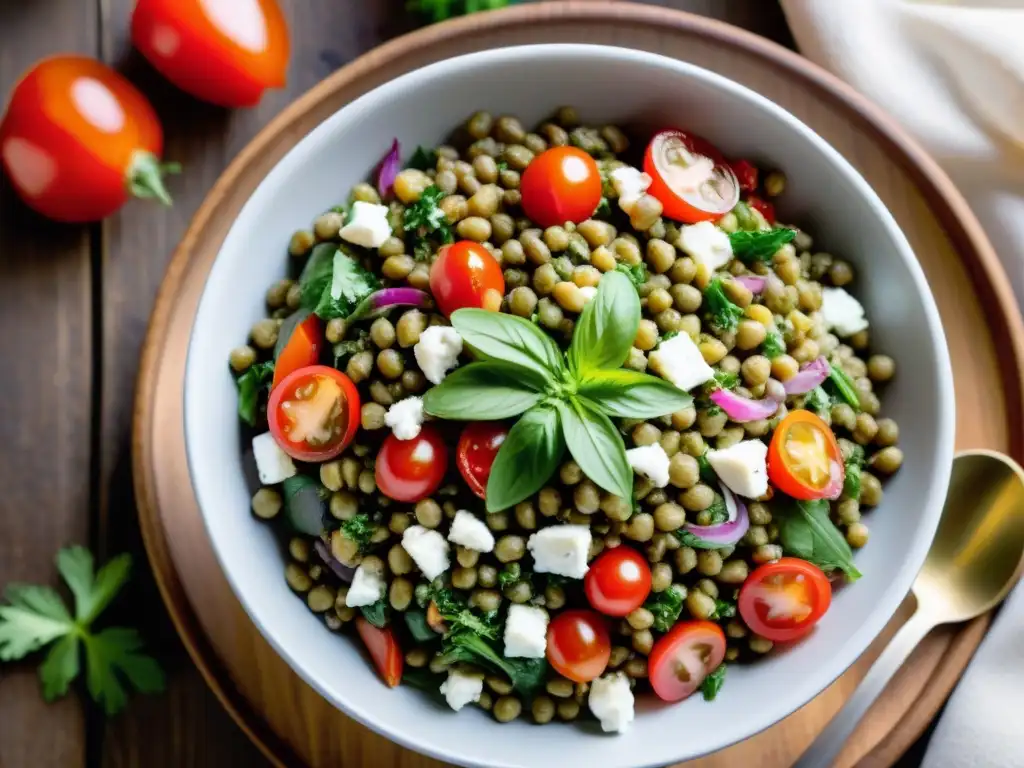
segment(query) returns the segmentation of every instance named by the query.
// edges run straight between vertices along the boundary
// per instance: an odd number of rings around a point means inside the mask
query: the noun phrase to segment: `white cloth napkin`
[[[1002,260],[1019,301],[1024,300],[1024,0],[780,0],[801,53],[835,73],[897,118],[945,169],[967,199]],[[923,763],[924,768],[1004,768],[1024,766],[1024,730],[1019,713],[1024,711],[1024,586],[1013,593],[955,691],[933,737]]]

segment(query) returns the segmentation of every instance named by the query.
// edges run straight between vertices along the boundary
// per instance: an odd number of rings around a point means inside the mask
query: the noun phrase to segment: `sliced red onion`
[[[347,319],[348,322],[377,316],[397,306],[411,306],[419,308],[426,308],[432,306],[432,301],[430,295],[422,290],[406,287],[396,287],[378,290],[368,296],[358,305]]]
[[[741,275],[739,276],[734,276],[732,280],[742,285],[756,295],[763,292],[767,283],[767,277],[754,275]]]
[[[798,373],[784,383],[784,388],[787,395],[795,395],[806,394],[822,384],[829,375],[829,364],[823,355],[802,366]]]
[[[355,573],[355,569],[345,565],[333,557],[333,556],[322,540],[317,539],[314,544],[314,548],[316,552],[325,565],[340,579],[346,583],[351,583]]]
[[[768,397],[758,400],[744,397],[725,389],[719,389],[710,394],[710,399],[724,411],[733,422],[741,423],[769,419],[776,413],[781,403],[780,400]]]
[[[383,199],[388,199],[391,195],[394,183],[397,176],[401,169],[400,150],[400,144],[397,138],[395,138],[391,148],[387,155],[383,159],[379,167],[377,185],[379,193]]]
[[[834,460],[830,460],[830,480],[828,485],[825,490],[825,494],[824,498],[831,500],[838,498],[842,493],[844,487],[845,477],[845,467],[843,463]]]
[[[740,498],[735,496],[723,483],[721,490],[727,508],[730,512],[730,519],[726,522],[717,525],[703,526],[684,524],[683,529],[697,538],[699,542],[694,542],[694,546],[710,549],[734,545],[743,537],[748,530],[750,525],[747,507]]]

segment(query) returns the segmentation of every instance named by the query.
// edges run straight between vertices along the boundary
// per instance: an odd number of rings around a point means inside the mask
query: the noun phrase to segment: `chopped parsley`
[[[333,346],[334,364],[335,368],[340,369],[345,365],[352,356],[368,349],[370,341],[368,333],[362,329],[358,329],[355,338],[343,340]]]
[[[824,389],[819,386],[810,391],[807,396],[804,403],[806,409],[813,411],[821,415],[829,412],[832,405],[832,399]]]
[[[333,243],[327,243],[316,246],[299,279],[301,290],[301,305],[325,320],[348,317],[360,302],[380,286],[378,279],[370,272],[362,267],[346,247]]]
[[[796,230],[785,228],[779,228],[766,231],[739,231],[728,234],[734,256],[748,265],[758,262],[770,262],[775,253],[784,245],[790,242],[795,238]]]
[[[440,615],[449,626],[449,633],[454,633],[460,631],[469,631],[486,639],[493,640],[497,638],[499,629],[496,614],[478,614],[471,609],[456,592],[447,588],[433,590],[431,598],[437,608]]]
[[[503,160],[496,162],[497,169],[499,173],[508,170],[509,167],[507,162]]]
[[[862,446],[855,444],[845,462],[845,475],[843,491],[843,496],[850,499],[859,500],[861,488],[862,469],[864,465],[864,450]]]
[[[643,263],[632,266],[622,263],[617,263],[614,270],[620,272],[628,277],[635,287],[639,287],[648,281],[648,277],[647,269]]]
[[[498,578],[499,585],[503,588],[519,581],[523,580],[524,576],[519,562],[508,563],[499,573]],[[529,574],[526,574],[525,578],[529,578]]]
[[[713,701],[720,691],[723,685],[726,674],[727,665],[723,663],[705,678],[701,685],[701,691],[705,701]]]
[[[706,510],[710,518],[708,525],[716,525],[724,523],[728,520],[728,513],[724,498],[721,494],[715,493],[713,502]]]
[[[786,352],[786,345],[782,335],[775,328],[767,331],[766,337],[762,345],[762,354],[770,360],[780,356]]]
[[[376,627],[383,629],[389,623],[391,611],[390,606],[383,597],[371,605],[361,607],[361,612],[364,618]]]
[[[412,235],[414,239],[414,257],[418,260],[427,260],[433,251],[435,243],[447,244],[454,242],[454,236],[446,214],[438,204],[446,195],[437,185],[432,185],[424,190],[419,200],[407,207],[404,214],[403,227],[405,232]]]
[[[726,619],[735,617],[737,609],[736,604],[732,602],[719,599],[715,599],[715,608],[711,615],[710,619]]]
[[[407,164],[407,168],[426,171],[436,167],[437,155],[434,150],[422,146],[418,146]]]
[[[612,211],[609,200],[606,196],[602,196],[600,201],[592,217],[606,217],[611,215]]]
[[[375,528],[368,515],[361,513],[345,521],[341,525],[341,529],[345,537],[357,543],[361,552],[366,550],[369,546]]]
[[[654,618],[653,628],[660,632],[667,632],[679,618],[683,604],[683,596],[671,586],[661,592],[652,593],[643,606],[653,614]]]
[[[737,328],[739,320],[743,315],[743,309],[729,300],[724,291],[722,280],[717,277],[711,280],[704,293],[704,298],[710,312],[710,321],[712,326],[721,332],[732,331]]]
[[[273,379],[274,361],[267,361],[254,364],[236,379],[236,383],[238,387],[238,415],[248,426],[255,426],[259,410],[261,395],[268,392]]]

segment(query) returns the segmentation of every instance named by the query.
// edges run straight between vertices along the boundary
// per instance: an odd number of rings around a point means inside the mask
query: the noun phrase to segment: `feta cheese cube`
[[[822,299],[821,314],[828,329],[835,331],[836,335],[843,337],[851,336],[868,328],[869,324],[865,316],[865,310],[858,300],[842,288],[824,287],[822,291]]]
[[[530,536],[527,546],[534,559],[534,571],[540,573],[553,573],[575,579],[582,579],[588,571],[587,558],[591,542],[591,533],[588,526],[578,525],[556,525],[545,528]]]
[[[509,607],[504,633],[504,655],[509,658],[544,658],[546,651],[546,635],[549,618],[547,612],[541,608],[526,605],[514,604]]]
[[[603,732],[623,733],[634,719],[634,697],[627,678],[621,671],[598,679],[592,682],[588,698],[588,705],[594,715],[600,722]]]
[[[750,498],[759,498],[765,495],[768,489],[768,479],[766,461],[768,446],[760,440],[751,439],[740,442],[721,450],[709,450],[707,455],[708,461],[722,483],[739,496]]]
[[[282,450],[270,432],[267,432],[252,438],[252,446],[259,477],[261,483],[268,485],[279,483],[297,474],[297,470],[290,456]]]
[[[624,166],[614,170],[609,177],[618,196],[618,205],[628,216],[635,205],[651,185],[652,180],[649,175],[629,166]]]
[[[424,420],[423,401],[421,397],[408,397],[391,405],[385,416],[385,424],[391,428],[396,438],[400,440],[411,440],[419,435]]]
[[[650,370],[673,384],[680,389],[687,391],[714,378],[714,370],[705,361],[699,349],[687,333],[680,334],[663,342],[648,356]]]
[[[339,232],[341,239],[366,248],[378,248],[391,236],[392,230],[388,219],[389,207],[382,205],[360,201],[356,201],[352,205],[348,220]]]
[[[429,580],[435,579],[449,568],[449,544],[439,532],[431,530],[419,525],[414,525],[403,531],[402,546],[413,560],[423,575]]]
[[[478,702],[483,691],[483,675],[463,672],[450,668],[447,679],[441,685],[439,690],[444,695],[449,706],[455,711],[459,711],[468,704]]]
[[[651,445],[643,446],[627,450],[626,455],[628,462],[635,472],[648,478],[656,487],[663,488],[669,484],[669,471],[670,459],[661,444],[655,443]]]
[[[417,363],[426,378],[435,385],[440,384],[448,371],[456,366],[458,358],[463,348],[463,340],[454,328],[443,326],[432,326],[424,330],[414,348],[414,354]]]
[[[705,265],[709,273],[724,267],[732,260],[733,253],[728,234],[709,221],[703,221],[696,224],[682,227],[676,243],[677,247],[691,257],[696,263]]]
[[[380,574],[369,570],[361,565],[355,571],[349,590],[345,599],[345,604],[349,607],[356,608],[374,604],[383,597],[386,585]]]
[[[452,522],[448,536],[449,541],[475,551],[485,553],[493,551],[495,544],[495,538],[484,522],[467,510],[458,510]]]

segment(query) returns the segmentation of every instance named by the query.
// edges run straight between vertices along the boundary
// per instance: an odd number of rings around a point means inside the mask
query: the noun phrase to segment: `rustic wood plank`
[[[89,229],[49,224],[21,205],[5,178],[0,181],[0,322],[6,330],[0,337],[0,359],[5,361],[4,397],[0,401],[0,484],[6,489],[0,507],[0,585],[14,580],[57,585],[53,558],[59,546],[88,542],[90,417],[92,382],[92,294]],[[86,760],[86,729],[83,701],[74,695],[51,706],[42,701],[34,661],[6,668],[0,678],[0,765],[80,768]],[[4,103],[17,80],[33,62],[56,51],[76,51],[95,55],[98,46],[95,4],[78,0],[50,0],[44,3],[0,2],[0,104]]]

